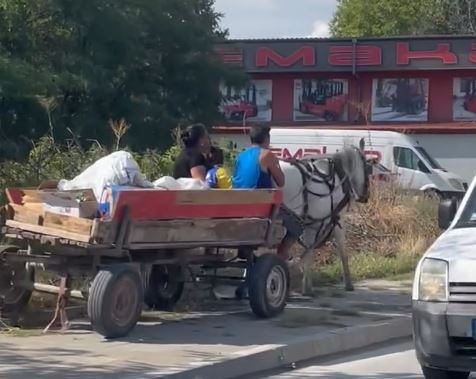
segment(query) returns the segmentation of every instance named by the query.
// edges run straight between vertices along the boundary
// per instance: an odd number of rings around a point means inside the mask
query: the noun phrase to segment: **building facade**
[[[218,46],[217,50],[224,62],[243,70],[249,75],[250,81],[244,88],[221,87],[223,98],[220,108],[224,122],[215,126],[215,133],[232,136],[245,134],[248,126],[259,123],[275,127],[294,127],[392,130],[409,133],[448,169],[459,173],[469,181],[476,172],[476,36],[459,36],[443,37],[430,37],[350,39],[231,40]]]

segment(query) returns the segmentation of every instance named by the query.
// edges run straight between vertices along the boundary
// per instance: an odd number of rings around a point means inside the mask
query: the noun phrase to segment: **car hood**
[[[445,260],[449,263],[449,282],[469,282],[476,283],[476,228],[458,228],[448,230],[441,235],[425,253],[425,258],[433,258]]]

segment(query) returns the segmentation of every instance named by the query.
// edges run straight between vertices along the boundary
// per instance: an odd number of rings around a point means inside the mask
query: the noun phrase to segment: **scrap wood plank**
[[[15,204],[10,204],[8,205],[12,210],[13,216],[13,220],[20,222],[37,225],[42,225],[43,221],[43,216],[42,212],[35,209],[31,209],[27,207],[21,205]]]
[[[86,235],[90,235],[93,224],[93,221],[85,218],[75,217],[48,212],[45,212],[43,225],[46,227],[55,228],[67,231]]]
[[[44,212],[44,208],[43,203],[34,203],[26,202],[22,205],[21,205],[23,208],[31,210],[41,214]]]
[[[12,228],[19,229],[19,230],[32,232],[44,235],[48,235],[62,238],[75,241],[89,243],[91,239],[90,234],[85,234],[75,233],[63,230],[57,228],[47,227],[39,225],[34,225],[16,221],[14,220],[7,220],[6,225]]]

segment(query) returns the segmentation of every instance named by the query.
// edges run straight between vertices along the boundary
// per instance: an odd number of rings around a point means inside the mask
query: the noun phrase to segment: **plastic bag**
[[[165,176],[160,178],[153,183],[154,187],[158,189],[173,190],[200,190],[209,189],[208,185],[204,182],[198,179],[190,178],[183,178],[175,179],[169,176]]]
[[[181,188],[179,183],[172,177],[168,176],[165,176],[160,178],[153,183],[154,187],[158,189],[171,190],[180,190]]]
[[[139,166],[130,153],[123,151],[117,151],[102,158],[97,161],[72,180],[61,180],[58,185],[58,190],[92,189],[98,202],[100,202],[101,196],[105,187],[113,185],[127,185],[148,188],[152,188],[153,184],[145,179],[140,170]]]

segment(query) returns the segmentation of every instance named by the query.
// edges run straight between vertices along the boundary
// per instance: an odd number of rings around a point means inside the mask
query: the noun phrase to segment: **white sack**
[[[206,182],[202,181],[198,179],[190,178],[180,178],[176,180],[179,184],[182,190],[204,190],[209,189],[209,187]]]
[[[154,185],[147,181],[142,174],[138,165],[130,153],[123,151],[117,151],[102,158],[97,161],[80,174],[70,181],[64,179],[59,182],[58,189],[61,190],[92,189],[98,202],[100,202],[101,195],[105,186],[118,185],[125,185],[149,188]]]
[[[181,190],[180,185],[173,177],[167,176],[165,176],[160,178],[153,183],[154,187],[158,189],[173,190]]]
[[[164,176],[155,181],[153,184],[155,188],[169,190],[202,190],[209,189],[208,185],[204,182],[198,179],[190,178],[183,178],[175,179],[169,176]]]

